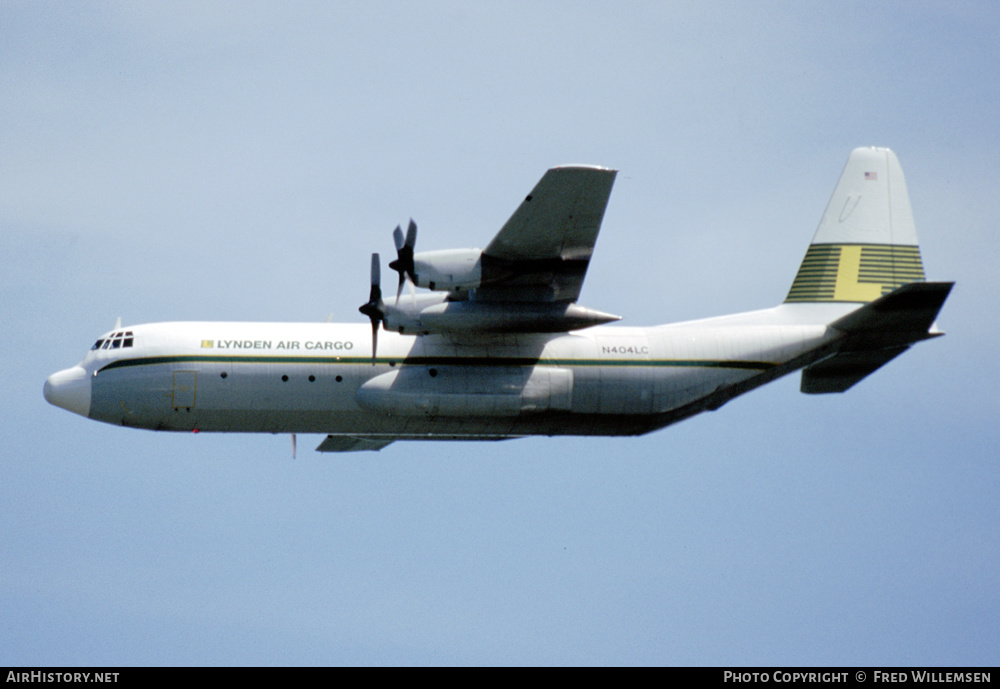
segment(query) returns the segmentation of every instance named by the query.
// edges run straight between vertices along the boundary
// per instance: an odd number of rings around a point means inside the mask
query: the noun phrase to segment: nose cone
[[[89,415],[91,399],[91,383],[90,378],[86,371],[78,365],[51,375],[44,384],[43,392],[46,400],[50,403],[86,417]]]

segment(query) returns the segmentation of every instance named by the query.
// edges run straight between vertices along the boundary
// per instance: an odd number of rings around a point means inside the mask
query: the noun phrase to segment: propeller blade
[[[404,283],[406,280],[405,273],[401,271],[399,277],[399,281],[397,291],[396,302],[397,307],[401,293]]]
[[[409,247],[412,250],[415,246],[416,239],[417,235],[417,226],[411,217],[409,222],[408,229],[406,237],[405,246]]]
[[[417,280],[415,273],[414,256],[414,249],[417,236],[417,224],[411,219],[404,239],[401,227],[397,226],[393,233],[394,242],[397,250],[397,258],[388,265],[399,273],[399,278],[396,298],[398,302],[405,281],[407,277],[415,284]]]
[[[373,253],[371,261],[371,287],[369,300],[377,302],[381,299],[380,276],[380,258],[378,253]]]
[[[373,253],[371,264],[371,288],[368,302],[359,307],[359,311],[371,320],[373,348],[372,355],[372,366],[376,364],[377,344],[377,335],[379,323],[385,321],[385,315],[380,284],[380,259],[378,253]]]

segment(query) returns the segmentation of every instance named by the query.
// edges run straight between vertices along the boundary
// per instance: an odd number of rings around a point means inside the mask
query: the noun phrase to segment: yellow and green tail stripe
[[[808,249],[785,302],[869,302],[907,283],[923,282],[925,278],[918,246],[885,244],[814,244]]]

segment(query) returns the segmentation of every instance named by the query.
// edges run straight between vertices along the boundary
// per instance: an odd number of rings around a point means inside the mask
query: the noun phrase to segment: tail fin
[[[889,148],[870,148],[853,149],[785,302],[846,302],[867,303],[891,292],[902,285],[914,282],[923,282],[925,278],[905,180],[897,157]]]

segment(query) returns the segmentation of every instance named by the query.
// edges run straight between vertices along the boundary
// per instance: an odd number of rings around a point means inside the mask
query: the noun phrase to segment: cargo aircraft
[[[495,440],[537,435],[636,435],[653,431],[719,406],[774,379],[800,370],[803,393],[844,392],[917,342],[941,335],[934,322],[954,283],[926,281],[905,181],[896,155],[886,147],[853,150],[784,302],[773,308],[653,327],[606,325],[620,317],[576,304],[617,172],[588,165],[548,170],[486,248],[415,252],[416,224],[394,232],[397,258],[388,265],[400,275],[396,294],[382,297],[379,254],[372,255],[370,297],[360,309],[371,324],[190,322],[119,326],[100,337],[79,364],[49,376],[43,396],[52,404],[93,419],[127,427],[174,431],[290,433],[318,433],[326,434],[318,452],[378,450],[398,440]]]

